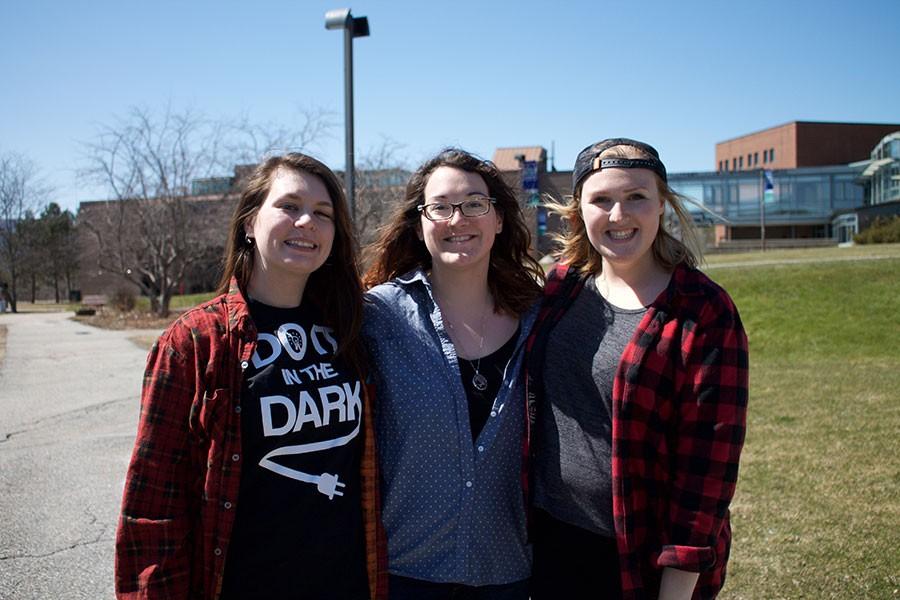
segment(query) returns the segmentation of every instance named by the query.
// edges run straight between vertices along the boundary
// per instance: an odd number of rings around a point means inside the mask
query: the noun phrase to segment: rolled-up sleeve
[[[668,532],[658,560],[658,566],[698,572],[713,568],[717,562],[717,548],[736,486],[739,460],[745,436],[748,395],[748,349],[747,338],[736,309],[726,296],[707,304],[695,326],[683,332],[682,345],[686,375],[679,394],[677,424],[674,441],[673,473],[668,510]]]

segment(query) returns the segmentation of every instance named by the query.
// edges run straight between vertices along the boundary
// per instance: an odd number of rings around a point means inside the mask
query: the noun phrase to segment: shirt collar
[[[424,268],[418,267],[400,276],[396,277],[394,281],[401,286],[410,287],[418,285],[422,285],[433,302],[432,290],[430,281]],[[540,306],[540,297],[538,297],[533,305],[519,316],[521,328],[525,331],[529,331],[537,316]]]
[[[430,287],[430,282],[428,279],[427,274],[423,267],[420,266],[396,278],[395,281],[400,284],[405,285],[409,285],[418,282],[422,282],[426,287]]]
[[[230,283],[228,292],[226,295],[226,303],[228,314],[229,327],[235,330],[240,334],[250,334],[255,335],[255,328],[250,317],[247,301],[238,284],[236,277],[232,277]]]

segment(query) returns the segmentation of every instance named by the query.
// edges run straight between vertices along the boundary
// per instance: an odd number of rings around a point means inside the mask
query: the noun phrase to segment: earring
[[[245,234],[245,239],[246,245],[251,246],[252,246],[254,242],[254,238],[251,237],[247,234]]]

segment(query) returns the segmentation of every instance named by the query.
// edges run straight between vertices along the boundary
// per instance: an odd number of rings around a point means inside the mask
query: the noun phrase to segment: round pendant
[[[484,392],[488,386],[488,380],[482,373],[476,372],[472,379],[472,384],[476,390]]]

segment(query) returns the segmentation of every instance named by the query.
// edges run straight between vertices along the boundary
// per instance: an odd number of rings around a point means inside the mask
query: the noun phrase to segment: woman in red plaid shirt
[[[573,200],[554,207],[569,227],[561,236],[560,263],[549,276],[542,309],[528,344],[531,476],[534,544],[533,599],[561,598],[696,599],[714,598],[723,584],[731,537],[728,507],[736,485],[739,457],[744,438],[748,385],[747,340],[737,310],[727,294],[696,268],[699,260],[688,214],[668,184],[666,170],[655,149],[638,141],[616,138],[588,146],[578,156],[573,175]],[[676,217],[681,240],[666,228],[666,210]]]
[[[386,549],[377,520],[377,480],[370,396],[365,393],[361,342],[362,294],[352,222],[340,182],[328,167],[307,155],[292,153],[267,159],[250,175],[232,218],[223,280],[217,297],[183,314],[165,331],[151,350],[144,378],[140,423],[126,482],[116,542],[116,596],[120,599],[269,599],[358,600],[384,597]]]

